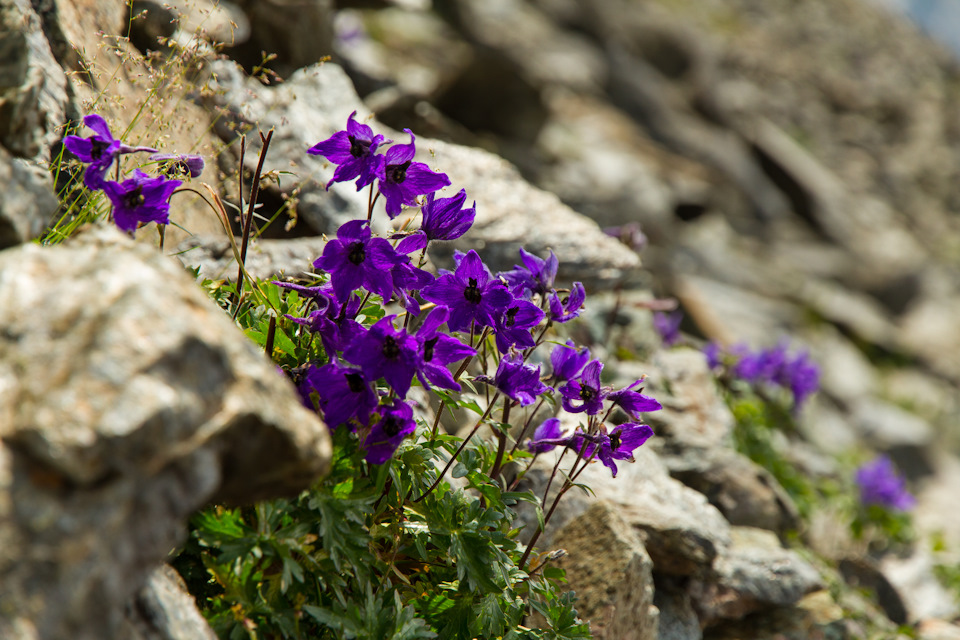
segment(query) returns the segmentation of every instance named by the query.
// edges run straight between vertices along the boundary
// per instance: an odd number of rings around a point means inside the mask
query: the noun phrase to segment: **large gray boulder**
[[[302,407],[293,386],[174,262],[111,229],[91,230],[56,248],[31,245],[0,252],[0,577],[0,637],[87,640],[115,637],[126,603],[183,537],[188,515],[209,502],[245,502],[300,491],[327,469],[331,452],[328,430],[316,416]]]

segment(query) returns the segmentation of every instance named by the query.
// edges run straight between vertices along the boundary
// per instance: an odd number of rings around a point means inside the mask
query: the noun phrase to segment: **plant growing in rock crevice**
[[[205,282],[218,301],[298,385],[304,403],[323,417],[334,434],[335,458],[331,474],[299,497],[240,508],[214,507],[193,518],[191,538],[174,563],[187,578],[219,635],[231,638],[367,637],[372,638],[468,637],[589,638],[589,627],[577,618],[572,594],[561,592],[562,572],[548,566],[549,555],[533,555],[534,545],[562,498],[589,463],[600,462],[614,474],[653,433],[640,414],[660,409],[658,401],[641,394],[642,379],[620,390],[600,385],[601,362],[570,343],[552,347],[552,375],[531,364],[536,353],[550,345],[557,326],[577,318],[587,296],[580,282],[567,289],[556,287],[558,260],[521,252],[522,265],[505,273],[492,274],[475,251],[456,255],[456,268],[436,276],[423,269],[428,244],[460,237],[471,225],[476,207],[465,208],[466,194],[436,197],[450,179],[413,160],[416,141],[393,145],[350,116],[346,129],[308,150],[339,165],[333,179],[370,189],[368,216],[344,223],[314,263],[319,276],[307,282],[261,282],[250,278],[243,266],[254,214],[255,194],[241,220],[243,236],[233,249],[241,268],[234,286]],[[132,232],[145,223],[167,224],[168,199],[180,181],[137,173],[123,182],[104,177],[116,154],[128,151],[97,116],[88,116],[96,135],[67,142],[88,165],[88,187],[105,190],[113,206],[113,218],[120,228]],[[552,469],[561,489],[547,506],[544,497],[515,489],[537,454],[559,446],[572,453],[566,466]],[[386,214],[393,219],[410,206],[421,209],[422,228],[409,230],[409,221],[391,238],[374,237],[369,224],[382,195]],[[465,437],[443,434],[438,427],[443,411],[465,410],[478,416]],[[539,525],[529,545],[519,543],[514,508],[520,501],[534,504]],[[586,417],[573,432],[564,434],[554,416],[560,410]],[[229,228],[227,212],[213,191],[210,198],[225,228]],[[607,425],[616,406],[629,415],[629,423]],[[540,630],[523,626],[534,610],[546,623]],[[438,408],[430,423],[424,393],[434,394]],[[260,168],[269,145],[270,134],[262,137]],[[490,442],[475,437],[483,428],[493,433]]]

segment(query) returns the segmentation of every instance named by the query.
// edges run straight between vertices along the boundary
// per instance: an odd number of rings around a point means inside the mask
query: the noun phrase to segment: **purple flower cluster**
[[[437,191],[451,183],[447,176],[415,161],[415,142],[394,145],[357,120],[350,114],[346,128],[310,148],[307,153],[323,156],[337,167],[330,183],[355,181],[359,190],[366,186],[378,190],[367,219],[348,221],[327,244],[313,266],[330,277],[323,285],[307,286],[277,282],[280,287],[295,290],[310,302],[306,317],[286,316],[318,336],[326,353],[326,363],[309,365],[299,384],[306,405],[319,408],[330,428],[345,426],[357,434],[371,464],[388,461],[405,437],[416,431],[412,407],[406,397],[415,381],[427,388],[461,391],[460,377],[481,345],[495,356],[496,372],[468,372],[473,381],[485,384],[503,400],[505,416],[513,405],[528,406],[556,392],[565,411],[588,415],[587,425],[564,439],[561,432],[538,429],[530,446],[536,451],[559,445],[580,448],[585,459],[598,458],[616,474],[615,460],[632,460],[632,451],[653,434],[649,427],[634,422],[608,429],[604,422],[615,406],[637,421],[641,412],[660,409],[659,403],[635,390],[642,380],[618,391],[600,384],[601,363],[571,343],[556,347],[551,356],[554,375],[547,377],[527,361],[552,323],[564,323],[580,315],[586,292],[579,281],[567,289],[556,288],[559,261],[552,252],[545,259],[520,249],[521,266],[494,275],[475,250],[456,254],[454,269],[435,276],[421,269],[410,255],[420,251],[421,260],[430,242],[459,239],[475,220],[476,204],[466,208],[467,196],[463,189],[451,197],[439,197]],[[375,201],[383,195],[387,215],[393,219],[404,206],[420,206],[421,228],[386,239],[374,236],[369,223]],[[357,320],[363,305],[373,296],[373,304],[396,304],[406,313],[385,315],[367,328]]]
[[[96,113],[84,117],[84,125],[94,132],[92,136],[85,138],[73,135],[64,137],[64,147],[87,165],[83,180],[85,185],[92,190],[102,190],[113,204],[113,219],[119,228],[128,232],[134,232],[139,225],[151,222],[169,224],[169,198],[183,182],[162,176],[152,177],[137,169],[127,179],[120,181],[110,181],[105,178],[107,172],[120,155],[138,152],[157,152],[150,147],[132,147],[113,137],[104,118]],[[163,154],[154,153],[151,158],[176,173],[198,177],[203,170],[204,162],[200,156]]]
[[[728,352],[723,352],[719,346],[713,343],[707,344],[703,350],[709,366],[713,369],[725,367],[730,374],[753,385],[772,384],[788,389],[792,393],[794,410],[799,410],[808,397],[817,391],[820,385],[820,369],[810,358],[807,352],[803,351],[790,355],[786,343],[782,342],[773,348],[754,351],[742,344],[734,347]]]
[[[864,505],[879,505],[893,510],[906,511],[912,509],[915,504],[915,499],[906,489],[904,479],[899,475],[890,459],[886,456],[881,456],[860,467],[855,474],[855,480],[860,490],[861,500]]]

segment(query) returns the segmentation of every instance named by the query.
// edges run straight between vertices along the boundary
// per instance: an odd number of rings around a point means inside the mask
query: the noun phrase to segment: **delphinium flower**
[[[657,312],[653,313],[653,326],[660,336],[664,346],[669,347],[679,342],[681,338],[679,328],[683,318],[683,312],[676,311],[671,313]]]
[[[569,340],[564,344],[555,346],[550,355],[551,363],[553,370],[553,382],[558,384],[578,377],[590,359],[590,351],[585,347],[577,348],[574,342]]]
[[[335,353],[342,350],[367,331],[354,319],[360,308],[361,300],[357,295],[349,295],[346,301],[342,303],[337,299],[330,283],[314,287],[307,287],[290,283],[274,281],[273,284],[298,292],[314,301],[316,307],[305,317],[300,318],[286,313],[285,317],[300,325],[305,326],[319,335],[327,353]]]
[[[423,385],[428,386],[428,381],[438,387],[458,391],[462,390],[460,384],[454,380],[446,366],[452,363],[458,362],[476,353],[475,349],[464,344],[455,338],[438,330],[447,320],[450,311],[443,307],[436,307],[426,317],[414,336],[417,342],[420,361],[417,371],[417,375]]]
[[[819,389],[820,371],[818,366],[811,360],[805,351],[790,356],[786,343],[782,342],[771,348],[754,351],[745,345],[736,345],[730,352],[726,362],[731,374],[754,385],[767,384],[775,384],[789,390],[793,396],[793,410],[798,411],[809,396]],[[717,345],[710,343],[703,349],[710,367],[715,368],[725,363],[723,354]]]
[[[818,390],[820,385],[820,369],[809,357],[806,352],[802,352],[792,359],[784,363],[783,368],[777,378],[778,382],[791,390],[794,398],[794,407],[799,408],[807,398]]]
[[[606,392],[600,384],[600,375],[604,364],[598,360],[591,360],[577,377],[566,382],[559,390],[562,397],[562,405],[564,410],[570,413],[578,413],[585,412],[589,415],[597,415],[603,408],[603,402],[606,396]]]
[[[701,349],[706,359],[708,368],[715,369],[721,365],[721,359],[722,351],[719,345],[713,342],[709,342]]]
[[[370,415],[377,405],[377,397],[362,371],[330,362],[319,367],[313,366],[309,368],[300,384],[300,391],[308,406],[312,408],[311,395],[315,392],[319,399],[319,405],[328,426],[334,428],[355,418],[362,424],[366,424],[369,420]]]
[[[391,458],[405,437],[413,433],[416,428],[412,407],[401,399],[394,399],[392,403],[379,407],[380,418],[372,428],[362,444],[366,452],[365,459],[372,464],[382,464]]]
[[[451,184],[446,174],[433,172],[426,164],[412,161],[416,153],[414,134],[408,129],[403,130],[411,136],[411,143],[394,145],[386,151],[383,163],[378,166],[378,188],[386,201],[385,208],[389,217],[393,219],[400,213],[402,206],[415,204],[417,195],[429,194]]]
[[[548,317],[553,321],[559,323],[565,323],[570,321],[579,316],[581,310],[586,297],[583,285],[579,282],[575,282],[572,287],[569,294],[561,298],[559,294],[555,292],[549,295],[549,312]]]
[[[530,329],[538,325],[544,317],[544,313],[534,304],[528,301],[520,299],[516,299],[495,315],[494,332],[496,344],[500,353],[505,353],[513,346],[522,349],[534,347],[536,343],[530,333]]]
[[[169,224],[169,199],[174,191],[183,182],[162,177],[152,178],[139,170],[135,170],[131,177],[119,183],[110,181],[104,182],[101,187],[112,203],[114,221],[120,229],[130,232],[135,231],[140,223],[155,222],[159,224]]]
[[[185,176],[196,178],[202,174],[205,166],[205,162],[202,156],[191,154],[170,154],[158,153],[149,156],[149,159],[158,162],[159,166],[169,174]]]
[[[560,420],[554,416],[546,420],[536,428],[531,438],[527,443],[527,449],[531,452],[536,454],[545,453],[552,450],[557,446],[567,446],[571,439],[563,437]]]
[[[450,331],[469,331],[474,323],[480,326],[492,327],[495,323],[495,315],[513,301],[513,297],[502,283],[493,277],[476,252],[472,249],[462,259],[454,272],[442,275],[433,283],[423,288],[420,295],[425,299],[448,308],[450,313],[447,323]]]
[[[346,182],[357,179],[357,191],[373,182],[380,172],[384,161],[383,157],[376,154],[378,146],[386,141],[382,134],[374,135],[370,126],[356,122],[355,118],[356,110],[348,118],[346,130],[339,131],[329,138],[308,149],[307,154],[320,155],[338,166],[333,177],[327,182],[327,188],[338,182]]]
[[[416,339],[408,334],[404,329],[396,329],[393,324],[395,314],[380,319],[363,334],[344,349],[342,358],[361,367],[366,377],[375,380],[382,377],[397,393],[400,397],[405,397],[410,387],[413,377],[418,371],[421,360]]]
[[[91,114],[84,117],[83,121],[85,126],[93,131],[95,135],[85,138],[74,135],[66,136],[63,141],[64,146],[79,159],[83,162],[89,164],[84,174],[84,184],[91,189],[101,189],[104,185],[104,175],[118,155],[137,152],[154,152],[158,150],[148,147],[132,147],[113,137],[104,118],[98,114]]]
[[[873,504],[900,511],[906,511],[912,509],[915,504],[915,499],[906,489],[904,479],[899,475],[890,459],[886,456],[880,456],[871,462],[863,465],[855,472],[855,480],[860,489],[861,501],[868,505]]]
[[[540,368],[525,364],[522,355],[518,353],[504,355],[501,359],[495,376],[491,379],[486,376],[479,376],[475,379],[493,384],[499,391],[522,406],[531,405],[540,394],[552,390],[540,380]]]
[[[514,269],[499,274],[508,284],[514,294],[519,296],[524,295],[538,294],[544,296],[553,290],[559,266],[559,262],[552,249],[547,259],[542,259],[520,247],[519,251],[523,265],[515,265]]]
[[[596,456],[611,472],[615,478],[618,471],[616,460],[634,461],[633,452],[647,441],[654,433],[651,427],[645,424],[625,423],[615,427],[607,433],[601,431],[594,434],[579,433],[574,435],[569,446],[576,451],[583,450],[583,457],[588,458],[596,452]],[[587,444],[584,448],[584,440]]]
[[[385,238],[373,237],[368,224],[363,220],[352,220],[345,223],[338,229],[336,239],[331,239],[325,246],[322,256],[313,263],[314,267],[329,272],[335,295],[342,300],[346,300],[352,290],[362,287],[381,296],[385,302],[390,299],[394,290],[392,269],[403,260]]]
[[[459,238],[472,226],[476,215],[476,202],[471,208],[463,209],[466,199],[466,191],[462,188],[457,195],[447,198],[436,198],[434,193],[428,193],[421,209],[422,216],[421,231],[428,240],[434,240],[447,241]]]
[[[657,400],[641,393],[642,386],[638,392],[633,390],[644,383],[644,379],[641,378],[630,385],[622,389],[610,392],[606,397],[612,404],[621,408],[634,420],[639,419],[639,414],[643,412],[649,412],[661,410],[662,406]]]

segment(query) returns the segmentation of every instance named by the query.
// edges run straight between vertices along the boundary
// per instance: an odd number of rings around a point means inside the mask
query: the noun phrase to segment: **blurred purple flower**
[[[563,438],[560,422],[558,418],[552,417],[544,421],[541,425],[537,427],[526,446],[529,451],[536,454],[545,453],[553,449],[559,445],[565,446],[569,444],[570,438]]]
[[[157,161],[161,168],[170,174],[185,176],[196,178],[200,176],[204,170],[205,164],[203,157],[199,155],[183,154],[169,154],[157,153],[148,157],[152,160]]]
[[[860,489],[861,501],[866,505],[874,504],[896,510],[905,511],[912,509],[915,504],[915,499],[906,489],[904,479],[898,474],[891,461],[887,456],[880,456],[871,462],[863,465],[855,472],[855,480]]]
[[[545,295],[553,289],[558,270],[559,262],[552,249],[547,259],[540,258],[520,247],[519,252],[524,266],[516,265],[513,270],[497,274],[506,281],[514,295],[525,297],[534,294]]]
[[[680,341],[681,337],[679,329],[684,316],[681,311],[675,311],[671,313],[654,312],[653,317],[653,325],[655,329],[661,337],[664,346],[668,347],[672,346]]]

